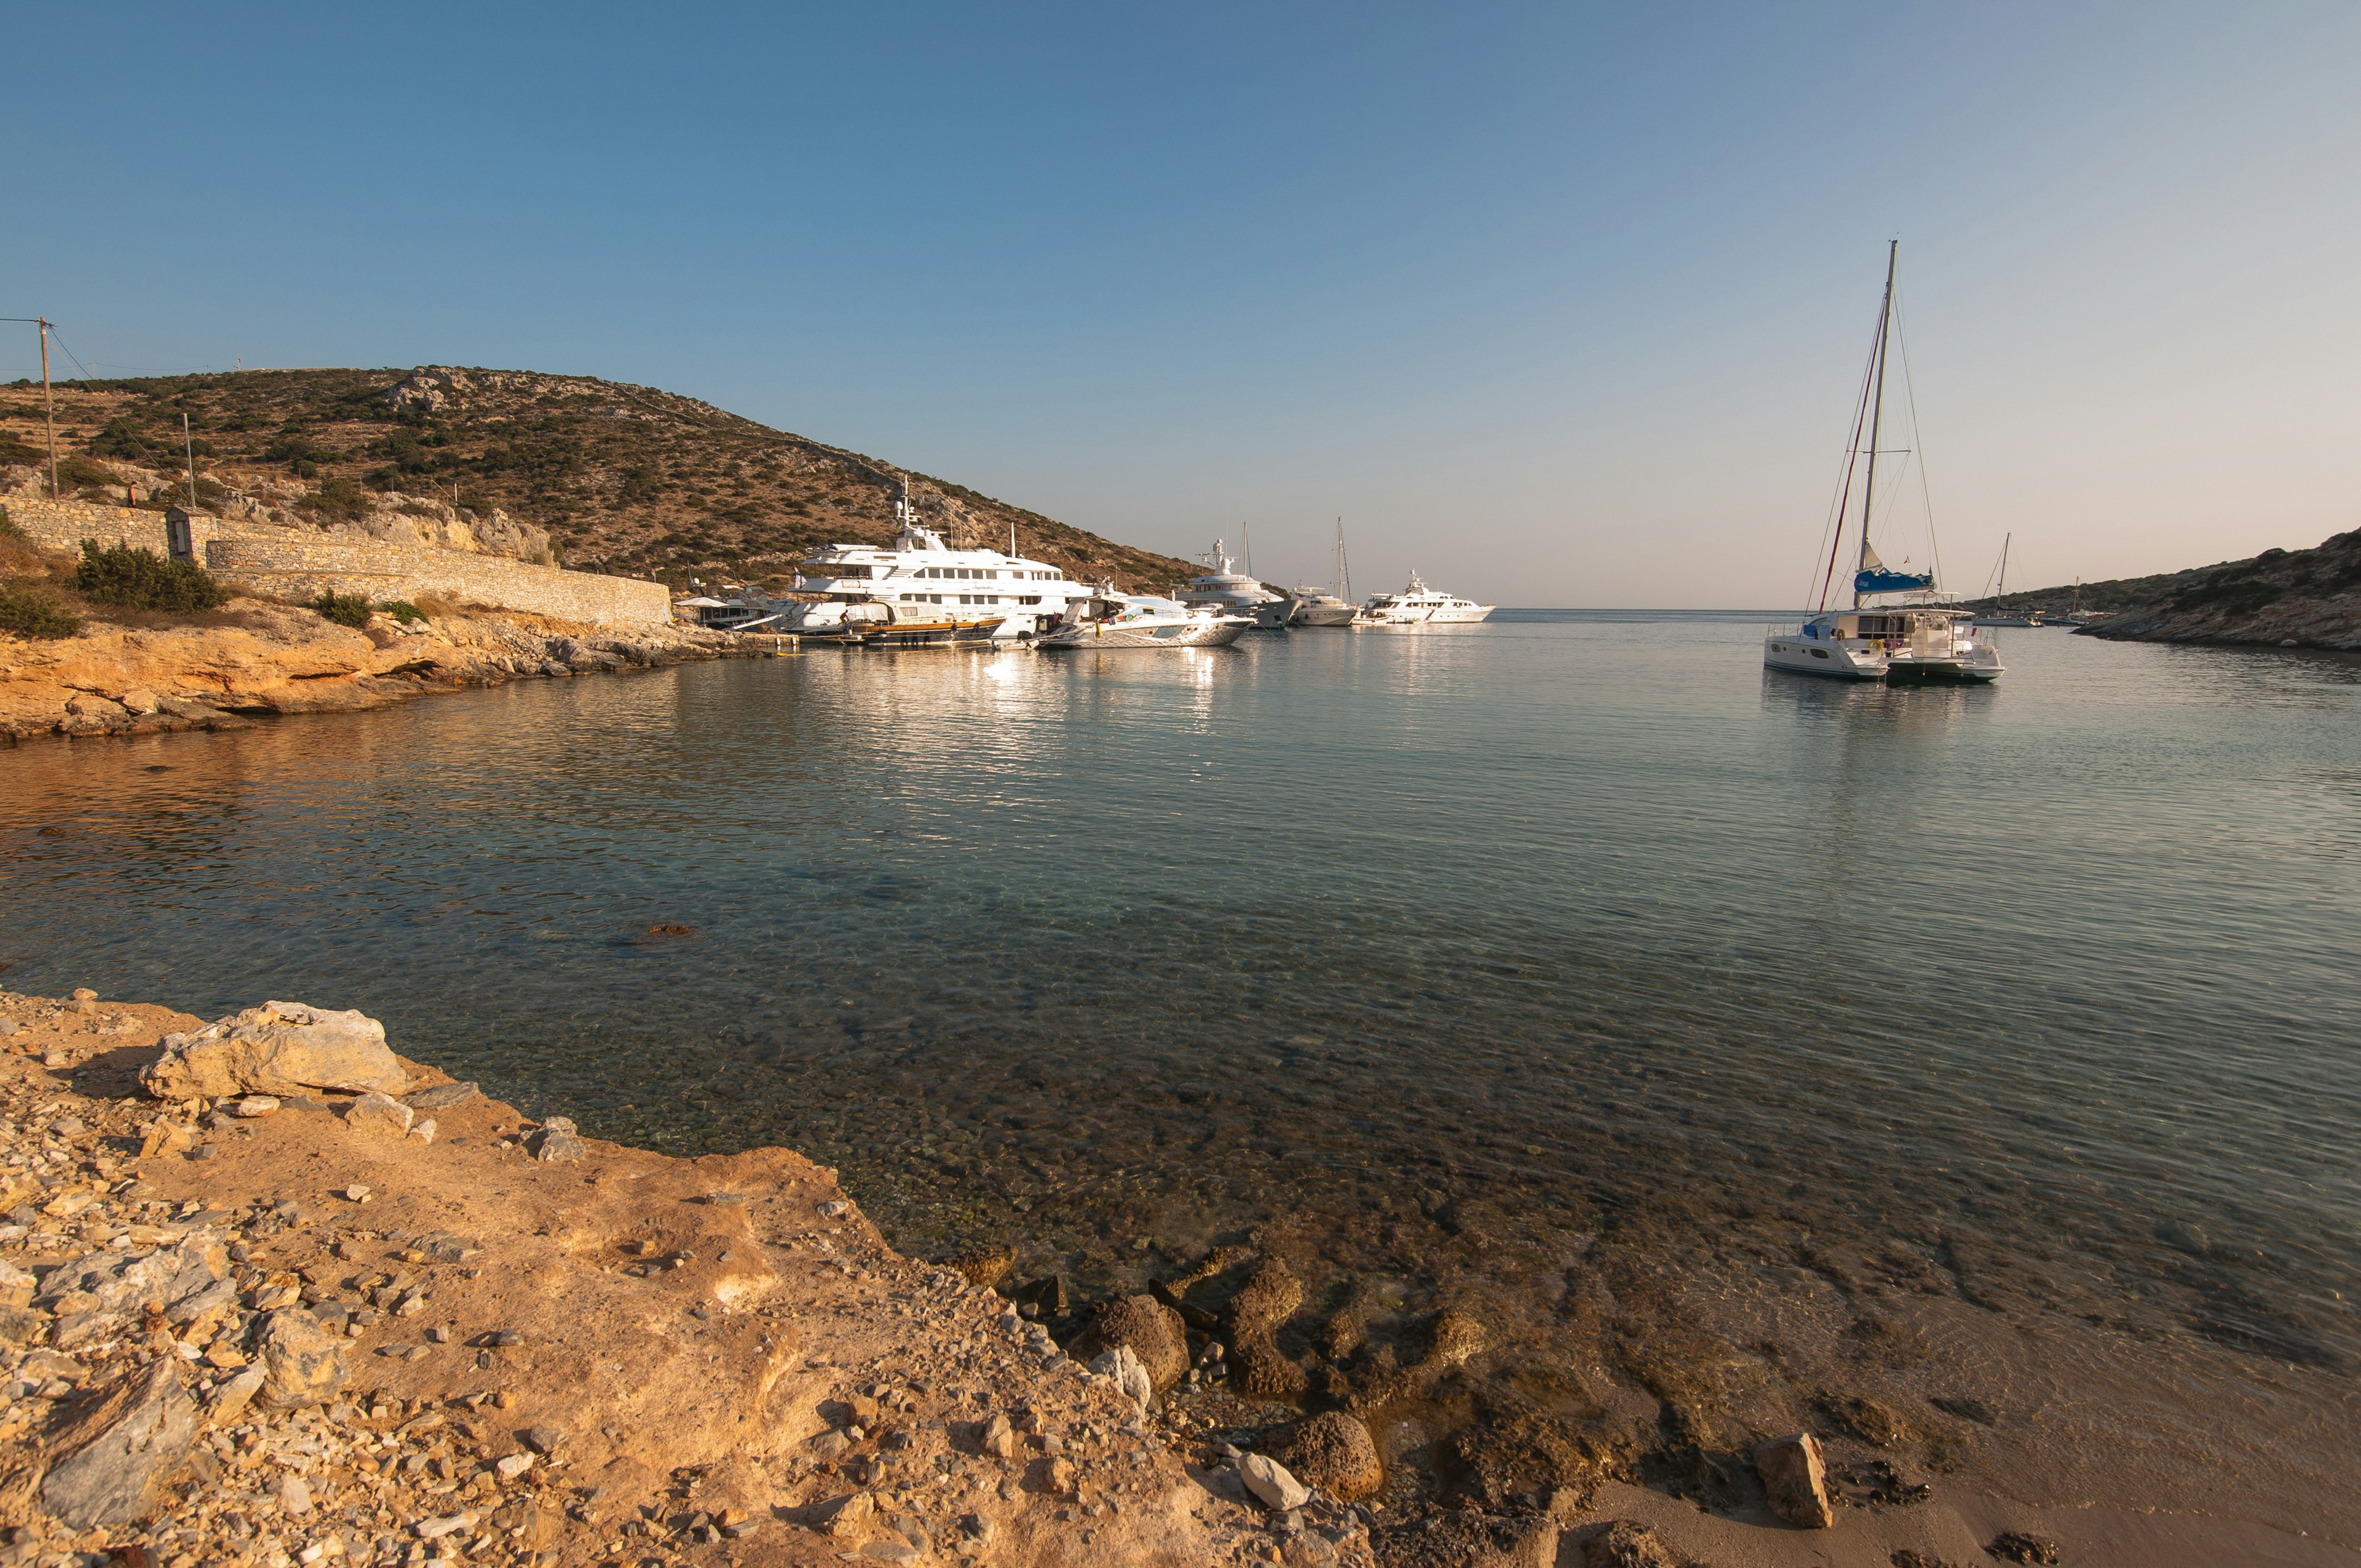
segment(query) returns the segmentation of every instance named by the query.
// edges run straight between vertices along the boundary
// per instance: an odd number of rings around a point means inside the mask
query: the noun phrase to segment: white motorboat
[[[1125,648],[1209,648],[1227,646],[1256,624],[1253,617],[1205,605],[1187,605],[1170,598],[1124,594],[1105,588],[1070,608],[1065,621],[1038,642],[1042,649],[1101,650]]]
[[[1093,595],[1091,585],[1068,579],[1058,566],[1016,554],[1013,528],[1009,551],[954,549],[919,521],[905,483],[896,505],[897,533],[891,546],[834,544],[804,558],[796,587],[825,597],[795,605],[776,626],[806,637],[840,637],[866,615],[850,612],[852,606],[892,606],[905,621],[940,620],[962,623],[995,622],[991,636],[999,641],[1023,640],[1044,634],[1056,625],[1071,605]]]
[[[1270,588],[1249,575],[1236,571],[1236,560],[1225,554],[1225,541],[1218,540],[1211,553],[1202,557],[1211,569],[1206,573],[1191,578],[1172,596],[1180,604],[1203,606],[1248,617],[1256,629],[1282,630],[1288,624],[1292,604],[1290,597]]]
[[[1873,348],[1857,409],[1851,444],[1835,510],[1836,529],[1826,571],[1820,573],[1818,609],[1800,626],[1771,629],[1764,639],[1764,666],[1798,674],[1857,680],[1990,682],[2005,673],[1994,647],[1966,612],[1940,600],[1933,574],[1887,568],[1869,542],[1882,424],[1886,356],[1893,325],[1896,242],[1890,247],[1888,272]],[[1854,467],[1864,456],[1863,496],[1850,609],[1834,609],[1828,602],[1840,554]]]
[[[1335,583],[1334,591],[1299,585],[1294,591],[1289,623],[1292,627],[1350,627],[1357,617],[1358,608],[1352,602],[1341,523],[1338,518],[1335,546]]]
[[[1323,588],[1301,586],[1295,589],[1289,624],[1295,627],[1351,627],[1358,613],[1358,608],[1347,599]]]
[[[1356,619],[1356,624],[1375,626],[1468,624],[1482,622],[1498,608],[1430,589],[1413,569],[1406,588],[1399,593],[1376,596],[1366,603]]]
[[[727,598],[703,594],[674,601],[675,620],[694,622],[704,629],[721,630],[777,630],[784,618],[798,607],[792,601],[775,600],[754,586],[730,588]]]

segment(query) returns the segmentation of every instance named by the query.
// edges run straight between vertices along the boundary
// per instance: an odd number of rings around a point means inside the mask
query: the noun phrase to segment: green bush
[[[72,582],[77,590],[95,602],[125,609],[189,611],[218,608],[228,601],[231,594],[202,568],[188,561],[169,560],[153,553],[119,544],[104,551],[87,539],[82,544],[82,557]]]
[[[370,510],[368,497],[359,483],[348,477],[338,476],[324,479],[316,491],[295,503],[299,510],[326,520],[347,521],[357,520]]]
[[[328,589],[313,601],[311,607],[325,618],[338,624],[357,629],[365,626],[373,612],[368,601],[360,596],[342,595]]]
[[[399,622],[406,625],[412,621],[425,619],[423,612],[416,606],[406,601],[392,601],[379,607],[383,612],[390,616]]]
[[[60,639],[72,636],[81,630],[82,620],[59,608],[45,593],[28,584],[0,583],[0,631],[28,639]]]
[[[21,528],[14,522],[5,506],[0,506],[0,539],[22,540],[26,538]]]

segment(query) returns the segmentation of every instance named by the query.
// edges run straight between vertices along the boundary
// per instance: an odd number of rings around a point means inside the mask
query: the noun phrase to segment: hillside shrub
[[[0,506],[0,539],[23,540],[26,536],[20,527],[13,521],[5,506]]]
[[[357,629],[366,625],[373,611],[367,598],[355,595],[342,595],[328,589],[312,602],[311,608],[331,621],[348,627]]]
[[[357,521],[370,510],[367,495],[360,484],[348,477],[338,476],[323,479],[318,489],[297,503],[297,509],[331,521]]]
[[[72,586],[92,601],[122,609],[186,611],[216,609],[229,601],[230,592],[192,562],[167,559],[148,551],[118,544],[103,551],[92,541],[84,541]]]
[[[60,608],[44,591],[28,583],[0,582],[0,631],[27,639],[55,640],[70,637],[81,630],[82,620]]]
[[[415,605],[405,601],[390,601],[379,608],[401,624],[407,625],[413,621],[425,619],[423,612]]]

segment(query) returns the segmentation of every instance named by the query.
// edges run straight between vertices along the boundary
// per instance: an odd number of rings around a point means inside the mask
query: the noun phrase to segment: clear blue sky
[[[103,375],[214,366],[474,364],[578,372],[660,386],[959,481],[1129,542],[1189,554],[1250,521],[1262,576],[1324,576],[1332,518],[1344,514],[1361,593],[1420,568],[1433,583],[1517,604],[1764,605],[1796,599],[1827,511],[1890,236],[1900,238],[1912,367],[1948,586],[1977,590],[2011,529],[2021,585],[2171,568],[2317,541],[2361,517],[2361,6],[2330,5],[974,7],[17,7],[0,115],[10,174],[0,314],[48,313]],[[1899,516],[1880,549],[1924,559],[1923,526]],[[0,377],[31,366],[30,329],[0,341]]]

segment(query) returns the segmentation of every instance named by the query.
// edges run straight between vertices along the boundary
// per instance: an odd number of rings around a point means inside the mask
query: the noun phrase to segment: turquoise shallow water
[[[2319,654],[2111,645],[2048,631],[1999,632],[2012,673],[1996,689],[1885,691],[1763,674],[1760,618],[1533,611],[1431,634],[1301,633],[1197,654],[814,655],[514,687],[223,735],[22,746],[0,756],[0,951],[12,989],[167,1000],[210,1015],[275,995],[370,1011],[406,1049],[595,1133],[688,1150],[785,1141],[830,1161],[905,1244],[923,1251],[1008,1234],[1040,1266],[1116,1280],[1161,1254],[1274,1222],[1334,1227],[1334,1266],[1418,1282],[1433,1268],[1369,1223],[1389,1213],[1510,1234],[1541,1263],[1645,1207],[1673,1233],[1755,1222],[1913,1248],[1944,1287],[2011,1313],[2058,1312],[2337,1376],[2361,1355],[2361,663]]]

